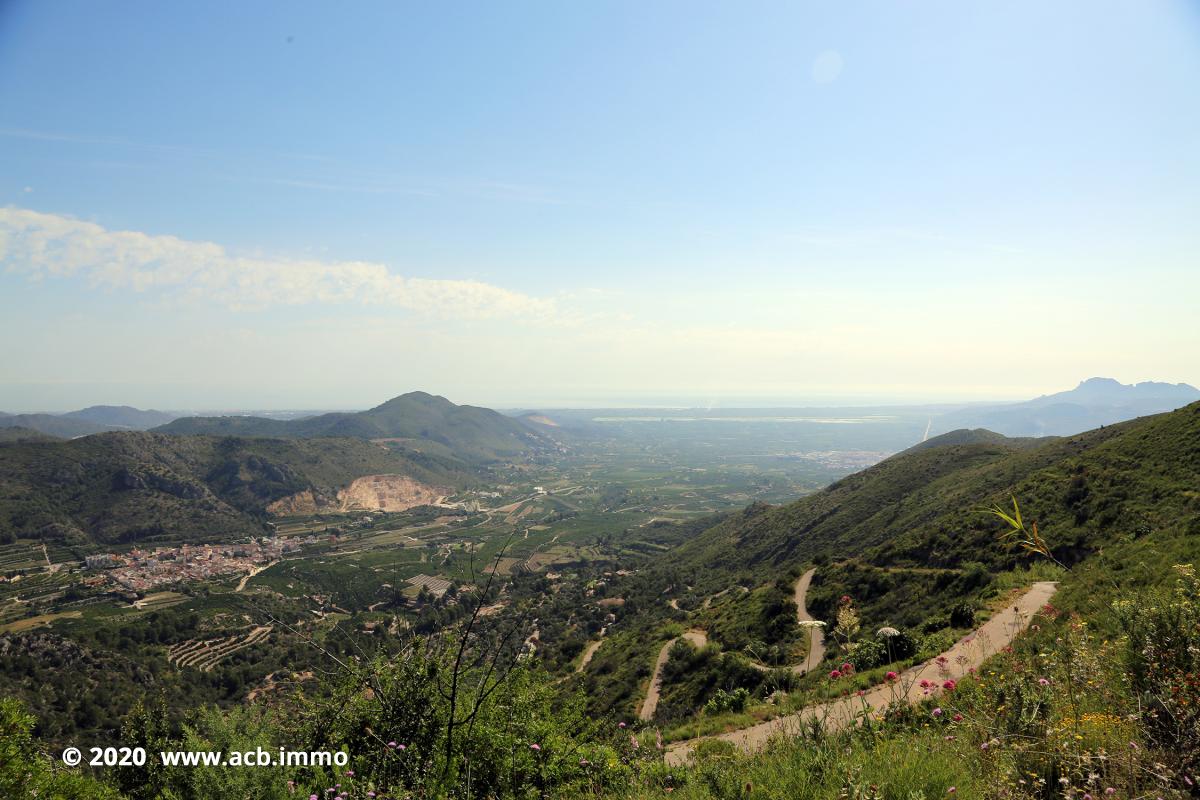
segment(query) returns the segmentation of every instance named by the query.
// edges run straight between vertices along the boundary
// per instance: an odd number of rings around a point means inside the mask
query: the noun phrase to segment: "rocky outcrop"
[[[332,508],[327,498],[319,495],[312,490],[305,490],[270,503],[267,507],[268,513],[278,516],[288,516],[314,514],[322,511],[337,510],[336,506]]]

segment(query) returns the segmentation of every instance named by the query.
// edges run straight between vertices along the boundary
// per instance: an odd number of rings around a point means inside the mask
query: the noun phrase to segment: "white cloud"
[[[209,300],[239,310],[314,303],[389,306],[440,316],[463,318],[519,317],[549,319],[557,316],[554,300],[534,297],[478,281],[408,278],[395,274],[385,264],[357,261],[328,261],[235,256],[217,244],[129,231],[110,231],[97,224],[63,216],[10,207],[0,209],[0,262],[8,271],[26,275],[32,279],[82,277],[95,286],[139,292],[165,292],[200,300]]]

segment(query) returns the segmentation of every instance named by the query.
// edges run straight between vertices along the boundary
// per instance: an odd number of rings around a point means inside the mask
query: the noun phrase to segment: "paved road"
[[[639,713],[639,719],[647,721],[652,719],[658,704],[661,688],[662,670],[668,659],[670,649],[680,637],[678,637],[667,642],[659,652],[648,689]],[[681,638],[685,638],[697,648],[704,647],[707,643],[707,634],[703,631],[694,629],[685,632]]]
[[[823,629],[814,626],[810,631],[810,641],[807,655],[803,662],[793,666],[793,672],[803,675],[818,667],[823,659],[826,652]],[[797,608],[797,616],[799,622],[813,621],[814,619],[808,612],[806,606],[806,595],[816,570],[812,568],[797,579],[794,588],[794,598]]]
[[[940,683],[949,679],[958,680],[1012,642],[1029,624],[1033,615],[1048,602],[1058,588],[1056,582],[1040,582],[1035,584],[1011,605],[996,614],[973,633],[961,640],[939,657],[946,660],[940,664],[935,659],[905,670],[895,683],[876,686],[861,697],[851,697],[810,706],[797,713],[740,730],[711,737],[730,742],[748,752],[756,751],[773,737],[797,733],[811,720],[820,720],[826,730],[839,730],[855,723],[866,707],[877,713],[895,701],[917,702],[925,696],[919,682],[923,677]],[[699,738],[669,745],[665,761],[672,766],[685,763]]]

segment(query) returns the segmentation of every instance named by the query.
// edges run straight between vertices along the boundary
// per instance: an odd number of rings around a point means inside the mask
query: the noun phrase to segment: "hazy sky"
[[[900,399],[1017,398],[1068,388],[1087,376],[1200,382],[1200,12],[1193,2],[696,2],[328,3],[0,2],[0,6],[0,409],[16,411],[114,403],[171,408],[362,407],[417,387],[462,401],[496,405],[869,397]]]

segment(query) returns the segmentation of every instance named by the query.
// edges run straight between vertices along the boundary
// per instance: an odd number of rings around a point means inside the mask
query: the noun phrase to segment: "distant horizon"
[[[255,413],[292,414],[349,413],[367,410],[398,396],[417,390],[441,396],[456,404],[489,408],[503,412],[606,409],[689,410],[868,408],[888,407],[901,408],[1000,404],[1020,402],[1076,388],[1082,381],[1102,376],[1089,376],[1073,383],[1044,391],[1012,389],[1007,396],[937,396],[925,394],[815,394],[787,397],[755,396],[683,396],[647,395],[640,397],[576,398],[548,399],[544,402],[510,401],[490,402],[459,398],[431,389],[409,389],[365,404],[348,406],[280,404],[216,404],[208,406],[172,406],[126,402],[89,402],[67,407],[7,407],[0,404],[0,412],[12,414],[63,414],[97,406],[118,406],[188,415],[251,415]],[[1129,385],[1151,382],[1196,387],[1192,382],[1154,379],[1127,381],[1116,378],[1120,384]]]

